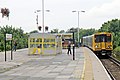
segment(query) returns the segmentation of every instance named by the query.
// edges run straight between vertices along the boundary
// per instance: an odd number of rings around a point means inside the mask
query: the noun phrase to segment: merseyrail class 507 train
[[[100,55],[104,55],[102,54],[107,55],[111,55],[113,49],[112,45],[113,47],[112,42],[112,34],[107,32],[99,32],[101,33],[96,33],[92,35],[83,37],[82,40],[82,45],[86,46],[93,50],[95,53],[95,54]]]

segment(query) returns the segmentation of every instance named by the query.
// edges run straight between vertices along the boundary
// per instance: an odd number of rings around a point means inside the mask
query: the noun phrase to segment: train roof
[[[57,35],[72,35],[72,33],[54,33]]]
[[[94,36],[94,33],[93,35],[85,36],[82,38],[86,38]]]
[[[108,32],[99,32],[94,34],[95,35],[106,34],[112,34]]]
[[[107,34],[112,34],[108,32],[100,32],[87,36],[82,37],[85,38],[91,37],[95,35]]]

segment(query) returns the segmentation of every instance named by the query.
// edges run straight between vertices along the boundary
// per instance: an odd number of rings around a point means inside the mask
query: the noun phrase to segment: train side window
[[[111,42],[111,36],[107,36],[106,39],[107,42]]]
[[[100,36],[96,35],[95,36],[95,42],[100,42]]]

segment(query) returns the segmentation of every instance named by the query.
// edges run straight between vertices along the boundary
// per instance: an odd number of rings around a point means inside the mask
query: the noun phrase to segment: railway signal
[[[45,26],[45,31],[48,31],[48,26]]]
[[[38,28],[40,32],[42,27],[40,26],[38,26],[38,27]]]

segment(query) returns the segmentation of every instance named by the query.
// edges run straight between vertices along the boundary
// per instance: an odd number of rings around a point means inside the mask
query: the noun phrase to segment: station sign
[[[12,40],[12,34],[6,34],[6,40]]]

